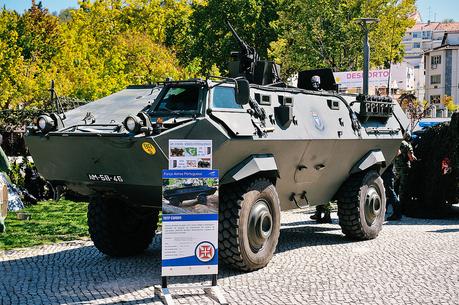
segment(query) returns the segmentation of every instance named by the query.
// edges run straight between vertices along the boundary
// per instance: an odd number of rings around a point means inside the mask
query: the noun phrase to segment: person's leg
[[[402,217],[402,205],[401,201],[403,196],[403,186],[405,182],[405,177],[407,176],[402,173],[401,173],[396,176],[395,181],[395,185],[398,185],[398,192],[399,196],[396,195],[395,190],[394,191],[394,197],[392,203],[391,201],[393,208],[393,212],[391,216],[386,219],[390,221],[395,220],[400,220]]]
[[[402,214],[401,209],[400,202],[397,197],[395,199],[392,203],[393,211],[392,215],[387,218],[388,221],[400,220],[402,218]]]
[[[395,176],[391,176],[393,177],[387,177],[387,178],[384,182],[386,198],[386,214],[389,209],[390,206],[392,209],[392,216],[395,212],[396,206],[398,204],[398,200],[397,193],[396,195],[394,184],[395,186]]]
[[[408,177],[407,173],[403,172],[400,176],[399,197],[399,216],[401,217],[403,213],[404,209],[404,208],[407,204],[408,197],[407,196],[407,188],[406,190]]]

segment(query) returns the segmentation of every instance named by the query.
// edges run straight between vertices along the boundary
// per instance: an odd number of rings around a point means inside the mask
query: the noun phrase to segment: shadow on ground
[[[16,259],[8,258],[18,252],[14,251],[8,252],[3,259],[11,259],[6,261],[0,261],[0,297],[3,304],[36,304],[43,303],[53,305],[83,303],[97,300],[105,304],[141,304],[159,302],[159,298],[153,295],[153,286],[160,284],[161,246],[161,239],[160,234],[144,254],[128,258],[111,258],[102,254],[94,247],[83,242],[83,246],[67,250],[59,251],[60,245],[56,246],[57,253],[48,254]],[[302,221],[283,224],[281,231],[277,252],[281,253],[304,247],[350,243],[351,241],[343,236],[335,218],[332,225],[319,225],[312,221]],[[457,224],[457,221],[437,221],[406,218],[406,221],[390,223],[392,225],[403,224],[423,224],[435,222],[440,225]],[[201,276],[171,278],[170,284],[178,283],[203,282],[209,278]],[[219,277],[224,278],[238,275],[241,272],[225,267],[221,267]],[[186,298],[192,295],[184,294],[174,295],[174,299]],[[446,228],[433,231],[437,233],[452,232]],[[309,220],[309,216],[303,212],[304,218]]]
[[[48,254],[10,260],[0,262],[0,296],[3,304],[44,303],[54,305],[98,300],[108,304],[112,303],[135,304],[157,302],[160,298],[153,296],[153,285],[160,285],[161,245],[161,238],[159,234],[147,251],[142,255],[126,258],[113,258],[103,255],[94,246],[84,246]],[[339,233],[338,226],[316,225],[312,222],[306,221],[287,224],[282,228],[278,245],[278,253],[303,247],[350,242]],[[172,278],[170,283],[204,282],[209,278],[201,276],[183,277]],[[238,275],[240,272],[226,267],[221,267],[219,277],[223,278]],[[8,251],[4,258],[8,260],[8,256],[13,255],[18,251]],[[121,299],[112,302],[111,298],[121,296]],[[183,298],[188,296],[181,294],[173,298]]]

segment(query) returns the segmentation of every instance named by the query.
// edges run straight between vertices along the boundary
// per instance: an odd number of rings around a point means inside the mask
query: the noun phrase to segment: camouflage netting
[[[407,189],[409,202],[405,204],[404,211],[408,216],[421,217],[439,217],[448,216],[448,212],[451,205],[459,202],[458,194],[459,168],[459,113],[454,113],[450,122],[441,124],[428,129],[421,137],[418,143],[414,144],[414,152],[419,161],[413,163],[412,169],[409,174],[409,181]]]

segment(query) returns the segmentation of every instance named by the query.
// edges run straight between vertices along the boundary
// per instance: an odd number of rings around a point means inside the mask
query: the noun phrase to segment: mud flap
[[[372,166],[376,165],[380,165],[383,167],[387,166],[386,165],[386,161],[384,156],[381,150],[374,150],[369,152],[355,164],[352,168],[349,174],[353,174],[364,171]]]
[[[265,155],[253,155],[246,159],[230,170],[225,174],[221,180],[221,183],[224,184],[230,183],[241,180],[247,178],[256,174],[263,173],[268,177],[279,177],[277,165],[275,160],[273,156],[269,154]]]

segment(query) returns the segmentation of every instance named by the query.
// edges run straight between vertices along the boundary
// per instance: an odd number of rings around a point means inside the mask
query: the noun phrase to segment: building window
[[[413,38],[421,38],[421,32],[413,32]]]
[[[430,103],[432,104],[436,104],[440,103],[440,95],[431,95],[430,98]]]
[[[441,55],[434,55],[436,56],[431,56],[431,68],[433,69],[437,68],[437,65],[440,64],[441,64]]]
[[[431,39],[432,35],[432,32],[430,31],[423,31],[422,34],[422,38],[425,39]]]
[[[430,82],[432,84],[440,84],[441,82],[441,75],[431,75]]]
[[[420,48],[420,43],[413,43],[413,48],[416,49]]]

